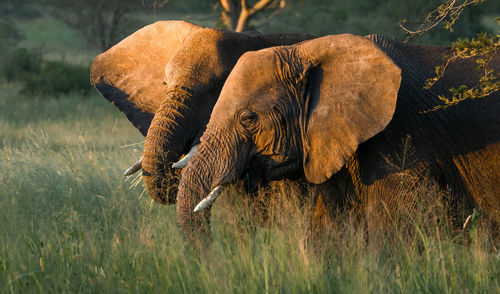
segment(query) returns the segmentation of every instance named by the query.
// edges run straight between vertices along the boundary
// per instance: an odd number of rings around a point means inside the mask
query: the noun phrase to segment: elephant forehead
[[[187,77],[197,79],[201,82],[207,84],[213,76],[220,76],[224,69],[222,65],[221,57],[218,51],[218,44],[223,37],[223,33],[219,30],[204,28],[190,35],[184,42],[181,48],[165,66],[165,76],[167,80],[174,80],[180,77]]]
[[[247,52],[242,56],[230,74],[221,92],[218,104],[223,105],[226,111],[232,110],[235,111],[239,109],[257,104],[261,104],[265,102],[270,102],[271,98],[276,96],[276,82],[275,78],[276,64],[276,58],[272,51],[266,50],[261,50],[256,52]]]
[[[243,78],[247,80],[266,80],[271,77],[276,69],[277,61],[278,58],[275,52],[272,48],[267,48],[260,50],[247,52],[240,57],[233,70],[230,76],[236,77]]]

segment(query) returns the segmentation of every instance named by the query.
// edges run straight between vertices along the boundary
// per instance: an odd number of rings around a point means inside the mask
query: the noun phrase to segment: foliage
[[[446,108],[468,99],[473,99],[486,97],[492,93],[500,90],[500,74],[490,68],[490,63],[499,49],[500,45],[500,35],[490,35],[483,33],[472,39],[473,40],[463,39],[459,40],[453,44],[449,54],[446,58],[445,64],[436,67],[436,76],[427,80],[425,88],[430,89],[444,74],[449,65],[459,59],[475,58],[478,65],[478,69],[482,74],[476,87],[471,88],[466,85],[461,85],[457,88],[452,87],[449,90],[452,96],[448,97],[440,95],[437,97],[445,104],[436,106],[431,110]]]
[[[0,43],[0,52],[4,52],[0,57],[0,68],[3,68],[3,74],[6,75],[9,69],[7,65],[9,63],[10,53],[9,55],[10,50],[16,46],[18,42],[22,39],[21,35],[17,27],[11,22],[3,20],[5,21],[0,21],[0,40],[2,40]]]
[[[400,19],[406,19],[406,24],[412,27],[426,16],[426,11],[430,11],[441,4],[442,0],[379,0],[367,1],[355,0],[351,1],[333,0],[287,0],[285,8],[277,15],[268,21],[265,12],[257,16],[252,20],[252,24],[256,29],[266,32],[281,32],[285,31],[306,33],[319,36],[329,34],[351,33],[359,35],[375,34],[382,34],[388,37],[403,40],[408,36],[399,26]],[[454,31],[450,33],[439,26],[423,35],[417,40],[418,44],[448,45],[459,37],[470,38],[482,31],[491,33],[495,32],[490,26],[485,24],[483,17],[500,12],[500,1],[487,1],[480,5],[469,7],[462,12],[461,16],[454,25]]]
[[[482,74],[479,79],[477,85],[471,88],[466,85],[459,85],[457,88],[453,87],[449,89],[451,97],[440,95],[436,97],[444,103],[424,112],[443,109],[461,102],[468,99],[473,99],[486,97],[495,92],[500,90],[500,74],[495,72],[490,66],[490,64],[498,50],[500,43],[500,35],[487,34],[483,32],[470,40],[461,38],[454,42],[449,54],[447,54],[445,63],[437,66],[435,70],[436,74],[433,78],[427,79],[424,89],[430,89],[439,79],[443,77],[449,65],[458,60],[463,59],[475,58],[479,70]],[[408,39],[424,34],[437,26],[444,21],[443,27],[451,32],[456,22],[462,14],[465,8],[469,6],[483,3],[487,0],[464,0],[458,4],[456,0],[446,0],[435,9],[431,11],[417,29],[413,31],[406,28],[400,24],[401,27],[409,34]],[[498,25],[500,25],[500,18],[497,18]]]
[[[85,95],[89,94],[92,89],[89,80],[90,67],[86,66],[74,65],[61,61],[45,61],[39,73],[29,72],[31,73],[22,79],[23,86],[22,93],[32,95],[57,96],[70,93],[75,92]]]
[[[61,61],[44,61],[41,49],[30,50],[25,48],[17,48],[10,51],[6,59],[4,70],[4,75],[7,81],[12,82],[18,82],[22,84],[21,92],[28,95],[46,95],[57,96],[73,92],[77,92],[85,95],[90,92],[91,88],[88,76],[91,69],[87,66],[74,65]]]
[[[20,81],[26,79],[27,75],[38,74],[41,72],[41,65],[43,61],[42,56],[41,50],[30,50],[26,48],[15,48],[10,50],[6,50],[6,56],[4,64],[3,73],[7,81],[11,82]]]
[[[0,40],[2,40],[2,42],[0,42],[0,50],[3,52],[8,49],[15,46],[21,39],[21,35],[17,27],[12,22],[4,21],[0,21]]]
[[[41,15],[40,11],[36,5],[36,0],[3,0],[0,4],[0,16],[5,17],[10,16],[14,16],[20,18],[26,19],[30,19],[35,18]]]
[[[457,3],[457,0],[443,0],[442,4],[441,4],[435,9],[428,13],[428,14],[416,30],[411,30],[407,28],[400,23],[401,28],[409,34],[409,38],[412,38],[418,35],[421,35],[425,33],[434,28],[444,21],[443,27],[448,30],[453,31],[453,27],[467,6],[480,4],[485,2],[487,0],[464,0],[460,3]]]
[[[53,14],[64,22],[70,27],[74,29],[84,36],[90,45],[97,45],[101,50],[105,50],[109,48],[122,38],[141,26],[135,23],[130,18],[130,12],[141,7],[141,2],[137,0],[90,0],[86,1],[72,0],[45,0],[53,7]]]

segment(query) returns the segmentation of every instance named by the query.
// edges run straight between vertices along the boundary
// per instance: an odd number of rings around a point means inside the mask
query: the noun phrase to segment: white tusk
[[[207,207],[213,202],[217,199],[217,198],[222,192],[224,188],[223,186],[216,186],[209,194],[209,195],[199,202],[196,206],[194,210],[194,212],[197,212]]]
[[[469,215],[466,219],[463,225],[463,228],[464,230],[470,220],[472,216],[473,215]]]
[[[129,176],[135,173],[141,169],[142,167],[142,162],[143,158],[141,157],[140,159],[124,172],[124,176]]]
[[[199,145],[199,144],[195,145],[194,145],[188,153],[180,160],[172,165],[172,168],[177,169],[181,169],[187,166],[189,160],[194,154]]]

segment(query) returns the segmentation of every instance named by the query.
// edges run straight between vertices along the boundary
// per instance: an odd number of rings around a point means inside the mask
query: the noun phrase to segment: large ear
[[[388,56],[384,53],[373,43],[365,38],[346,34],[328,36],[301,43],[296,46],[296,52],[304,62],[313,64],[307,75],[304,104],[304,115],[302,123],[303,159],[304,172],[309,182],[318,184],[324,182],[340,169],[356,150],[359,144],[367,140],[383,130],[391,120],[395,110],[397,95],[401,80],[400,70]]]
[[[126,38],[105,52],[96,57],[91,68],[91,82],[102,95],[122,111],[133,125],[145,136],[155,112],[159,107],[166,93],[166,87],[164,79],[164,70],[167,63],[182,46],[184,39],[192,33],[202,27],[183,21],[160,21],[143,28]]]

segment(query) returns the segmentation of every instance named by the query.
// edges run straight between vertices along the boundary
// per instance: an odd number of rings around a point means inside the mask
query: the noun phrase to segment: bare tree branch
[[[229,0],[220,0],[220,3],[224,11],[230,11],[230,5]]]
[[[275,10],[272,14],[268,16],[264,22],[260,23],[257,27],[257,29],[262,27],[266,25],[276,16],[286,7],[286,3],[285,0],[281,0],[280,3],[279,9]]]
[[[256,3],[255,3],[251,9],[249,9],[249,14],[251,15],[257,13],[257,12],[262,10],[267,7],[267,6],[273,2],[273,0],[261,0]],[[244,0],[242,0],[243,3]]]
[[[286,5],[286,0],[260,0],[258,1],[250,7],[248,5],[246,0],[219,0],[222,8],[222,14],[221,19],[224,23],[228,29],[233,30],[240,32],[246,30],[248,26],[249,21],[257,14],[274,5],[274,4],[278,4],[278,7],[271,16],[274,16],[284,9]]]
[[[476,5],[480,3],[487,1],[485,0],[464,0],[460,3],[457,3],[457,0],[446,0],[443,4],[439,5],[436,9],[432,10],[420,24],[417,29],[412,30],[402,24],[407,22],[403,21],[399,23],[400,27],[409,34],[407,40],[413,39],[413,38],[426,32],[434,28],[444,21],[445,21],[444,27],[452,32],[452,28],[456,21],[460,17],[465,7],[472,5]]]

